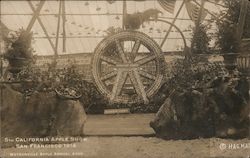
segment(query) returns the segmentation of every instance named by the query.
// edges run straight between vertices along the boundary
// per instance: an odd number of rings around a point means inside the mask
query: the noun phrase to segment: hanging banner
[[[188,14],[191,20],[195,22],[196,21],[198,20],[200,12],[200,6],[199,6],[195,4],[191,2],[193,1],[188,0],[190,1],[186,1],[185,4]],[[204,8],[203,11],[201,13],[201,19],[200,17],[201,22],[206,18],[207,14],[207,13]]]
[[[175,5],[176,4],[176,0],[157,0],[159,4],[160,4],[163,9],[172,14],[174,13]]]

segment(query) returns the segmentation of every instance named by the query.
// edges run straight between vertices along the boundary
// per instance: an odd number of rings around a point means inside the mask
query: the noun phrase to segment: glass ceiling
[[[122,27],[123,1],[112,1],[112,3],[105,1],[79,1],[67,0],[65,2],[66,22],[65,26],[66,30],[66,51],[63,53],[62,39],[63,41],[62,31],[62,20],[61,20],[58,50],[58,54],[87,53],[92,53],[97,45],[107,34],[107,29],[110,27]],[[11,30],[17,30],[20,28],[26,29],[33,15],[33,13],[27,1],[6,1],[0,1],[1,5],[1,22],[7,26]],[[46,1],[39,15],[39,16],[51,39],[54,44],[56,40],[57,27],[59,7],[59,1]],[[130,14],[138,12],[142,12],[148,9],[157,9],[163,12],[160,16],[161,19],[172,22],[177,12],[183,1],[181,0],[177,0],[174,11],[174,14],[169,13],[162,8],[156,0],[150,0],[148,1],[127,1],[127,13]],[[53,55],[54,52],[39,22],[36,20],[31,30],[34,34],[34,41],[33,45],[37,55]],[[169,27],[167,23],[152,21],[154,22],[145,22],[138,31],[144,32],[155,40],[159,44],[161,43]],[[190,18],[184,5],[175,23],[176,26],[181,30],[185,37],[188,45],[190,45],[190,40],[194,23]],[[183,40],[180,34],[176,29],[172,29],[167,39],[162,48],[163,51],[178,51],[184,48]],[[206,9],[215,14],[225,9],[219,5],[215,5],[214,3],[206,2],[205,7]],[[39,1],[31,1],[35,8],[39,5]],[[205,22],[212,18],[211,14],[207,14]],[[217,28],[213,26],[210,31],[212,32]]]

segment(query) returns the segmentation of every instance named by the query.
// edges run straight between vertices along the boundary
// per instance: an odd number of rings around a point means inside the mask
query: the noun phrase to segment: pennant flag
[[[97,6],[96,11],[100,11],[101,9],[102,8],[98,7]]]
[[[197,21],[199,17],[200,11],[201,8],[197,5],[193,3],[190,1],[186,1],[185,4],[188,14],[191,19],[191,20],[196,21]],[[202,21],[204,20],[207,15],[207,12],[205,10],[205,8],[204,8],[201,14],[200,19]]]
[[[176,5],[176,0],[157,0],[159,4],[160,4],[163,9],[172,14],[174,13],[175,3]]]
[[[109,4],[113,4],[115,1],[116,0],[106,0]]]
[[[84,5],[87,6],[90,4],[87,2],[86,1]]]
[[[118,20],[120,19],[119,16],[116,16],[115,19]]]

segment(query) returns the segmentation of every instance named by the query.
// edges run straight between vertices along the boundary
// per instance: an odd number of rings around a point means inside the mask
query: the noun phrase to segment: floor
[[[148,136],[153,135],[155,134],[153,130],[149,125],[150,121],[154,119],[155,114],[120,114],[118,115],[88,115],[87,117],[87,121],[84,127],[84,134],[87,136]]]
[[[213,138],[209,139],[181,140],[165,140],[154,137],[154,131],[149,126],[149,122],[153,119],[155,114],[124,114],[120,115],[89,115],[84,129],[85,137],[55,137],[49,138],[52,143],[48,144],[38,141],[25,143],[21,141],[16,140],[16,146],[2,149],[0,153],[2,158],[13,157],[23,158],[30,157],[43,157],[48,158],[52,157],[65,158],[77,157],[84,158],[208,158],[212,157],[223,158],[250,158],[250,140],[248,139],[234,140]],[[52,139],[56,139],[53,143]]]

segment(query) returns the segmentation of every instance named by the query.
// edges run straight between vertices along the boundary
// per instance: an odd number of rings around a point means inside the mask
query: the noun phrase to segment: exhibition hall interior
[[[14,156],[61,156],[72,157],[76,156],[85,157],[134,157],[138,158],[155,157],[249,157],[250,95],[250,20],[250,1],[244,0],[90,0],[0,0],[0,87],[1,145],[3,157]],[[21,155],[25,153],[30,155]]]

